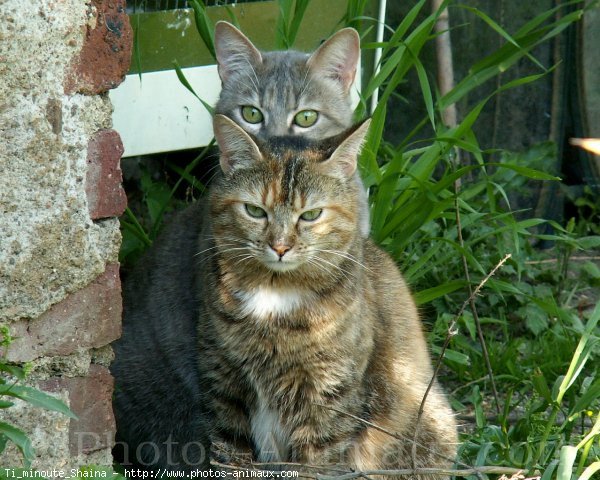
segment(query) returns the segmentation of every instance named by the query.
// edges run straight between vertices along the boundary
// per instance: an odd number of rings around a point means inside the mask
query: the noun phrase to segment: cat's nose
[[[287,245],[283,243],[278,242],[274,244],[270,244],[271,249],[276,252],[279,257],[282,258],[285,254],[285,253],[291,249],[291,246]]]

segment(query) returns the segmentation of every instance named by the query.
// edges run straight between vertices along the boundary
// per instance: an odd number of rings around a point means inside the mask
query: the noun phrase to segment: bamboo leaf
[[[569,413],[569,417],[573,417],[589,407],[593,401],[600,398],[600,379],[598,379],[590,385],[586,390],[585,393],[578,398],[575,404],[571,409]]]
[[[377,154],[382,139],[385,122],[387,108],[385,103],[380,103],[375,110],[371,122],[364,146],[361,151],[359,158],[359,167],[361,170],[362,178],[367,188],[374,184],[379,183],[382,178],[380,170],[377,161]]]
[[[598,302],[587,323],[585,330],[579,342],[570,364],[568,370],[561,383],[556,396],[556,402],[560,404],[565,393],[577,378],[591,353],[593,345],[588,343],[597,324],[600,319],[600,304]]]
[[[214,42],[214,26],[207,14],[205,5],[203,0],[189,0],[189,4],[194,11],[194,15],[196,24],[196,28],[200,36],[213,58],[216,60],[216,56]]]
[[[176,59],[173,63],[177,76],[181,83],[200,101],[211,116],[214,115],[214,110],[211,106],[198,96],[191,85],[188,81],[183,72]]]
[[[559,181],[562,179],[560,178],[535,169],[518,165],[511,164],[505,163],[488,163],[487,165],[510,170],[514,171],[525,177],[536,180]]]
[[[235,12],[230,6],[226,6],[226,11],[229,17],[230,21],[234,26],[240,30],[241,30],[241,25],[240,27],[239,21]]]
[[[458,5],[459,8],[465,9],[476,15],[501,36],[510,43],[512,44],[536,65],[543,70],[547,70],[540,62],[521,47],[518,42],[503,29],[493,20],[487,15],[478,9],[464,5]]]
[[[428,116],[434,132],[437,130],[434,115],[433,99],[432,97],[430,85],[423,65],[416,55],[413,59],[414,64],[417,74]],[[412,51],[408,50],[411,55],[412,55]]]
[[[430,302],[435,299],[453,292],[461,288],[465,287],[466,282],[462,280],[452,280],[441,285],[420,291],[415,294],[415,301],[417,305],[422,305]]]

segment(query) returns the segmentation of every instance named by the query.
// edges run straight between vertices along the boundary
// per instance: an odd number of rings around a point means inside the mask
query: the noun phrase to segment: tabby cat
[[[214,180],[207,199],[190,207],[170,226],[139,273],[128,283],[135,286],[125,293],[130,307],[139,309],[117,356],[127,360],[114,370],[119,385],[127,387],[117,391],[117,410],[125,424],[140,406],[152,412],[145,419],[160,425],[164,418],[187,420],[169,441],[186,442],[191,431],[206,438],[193,446],[198,454],[209,445],[206,437],[251,448],[257,461],[347,465],[359,470],[412,467],[411,448],[419,405],[433,372],[414,301],[391,258],[360,233],[359,186],[354,179],[358,151],[366,133],[368,122],[325,141],[314,141],[297,137],[276,137],[264,143],[252,138],[228,118],[217,114],[213,125],[220,150],[221,175]],[[417,440],[416,467],[449,466],[456,449],[456,426],[444,395],[435,383],[425,405]],[[181,355],[174,376],[188,391],[173,391],[173,374],[164,369],[164,358]],[[185,340],[197,327],[197,370],[191,364],[195,357]],[[151,432],[155,425],[136,424],[135,428]],[[193,313],[180,316],[180,301]],[[364,421],[396,434],[390,436]],[[132,294],[141,296],[135,304]],[[176,452],[183,459],[183,447]],[[127,406],[132,397],[136,405]]]
[[[223,173],[210,190],[207,221],[198,241],[198,281],[204,288],[199,317],[200,376],[207,388],[206,406],[214,423],[214,438],[249,443],[257,460],[264,462],[297,462],[311,464],[345,464],[357,469],[410,468],[412,441],[419,407],[433,372],[415,304],[392,258],[359,233],[359,187],[353,178],[357,164],[357,156],[368,127],[368,121],[331,139],[316,142],[290,137],[257,142],[227,117],[217,115],[214,122],[215,134],[221,150],[220,164]],[[448,466],[456,451],[456,428],[451,410],[438,385],[434,384],[426,402],[417,439],[416,467]],[[358,420],[356,416],[396,434],[396,438]]]
[[[203,260],[202,256],[184,255],[198,240],[202,220],[195,209],[182,214],[139,264],[124,286],[123,336],[114,346],[116,358],[111,369],[116,380],[114,407],[118,430],[116,456],[125,464],[151,465],[162,467],[178,465],[184,470],[208,465],[207,451],[209,444],[208,426],[197,371],[196,327],[200,299],[206,294],[197,280],[194,264]],[[215,43],[223,89],[215,111],[229,115],[255,136],[264,139],[282,133],[321,139],[340,132],[351,123],[350,89],[356,72],[359,55],[358,33],[351,29],[343,29],[326,41],[311,55],[293,51],[281,52],[259,52],[243,34],[227,22],[218,22],[215,31]],[[366,196],[363,191],[363,229],[366,235],[369,229]]]

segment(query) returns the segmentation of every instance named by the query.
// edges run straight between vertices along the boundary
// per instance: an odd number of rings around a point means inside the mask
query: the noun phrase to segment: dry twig
[[[495,273],[512,255],[507,253],[477,286],[471,293],[469,297],[463,304],[461,308],[452,321],[450,325],[442,348],[437,360],[433,374],[428,386],[424,394],[420,405],[416,422],[412,448],[412,459],[413,469],[416,469],[416,456],[417,440],[419,432],[420,423],[424,409],[425,402],[437,376],[440,367],[446,350],[452,337],[457,334],[456,323],[468,305],[473,303],[476,296],[482,288]]]
[[[477,335],[481,346],[483,355],[490,380],[495,401],[497,412],[500,413],[500,405],[499,398],[487,349],[480,321],[475,303],[475,298],[472,291],[470,275],[467,260],[465,255],[461,254],[464,273],[468,288],[469,294],[469,301],[471,309],[476,326]],[[457,226],[457,233],[460,247],[464,249],[464,242],[462,234],[462,229],[460,217],[460,212],[458,203],[459,185],[455,183],[454,187],[455,189],[455,211]],[[502,262],[506,261],[507,256]]]

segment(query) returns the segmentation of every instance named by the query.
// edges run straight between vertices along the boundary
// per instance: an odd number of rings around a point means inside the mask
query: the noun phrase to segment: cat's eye
[[[254,218],[265,218],[267,217],[267,213],[261,208],[255,205],[250,204],[246,203],[245,206],[246,211],[248,215]]]
[[[313,209],[303,212],[300,216],[300,218],[305,221],[313,221],[317,219],[321,216],[322,212],[322,209]]]
[[[249,123],[256,124],[262,122],[264,117],[261,111],[257,108],[253,106],[249,105],[244,105],[246,106],[242,106],[241,111],[243,119]]]
[[[294,123],[299,126],[305,128],[309,127],[315,124],[318,118],[318,112],[314,110],[304,110],[297,113],[294,118]]]

